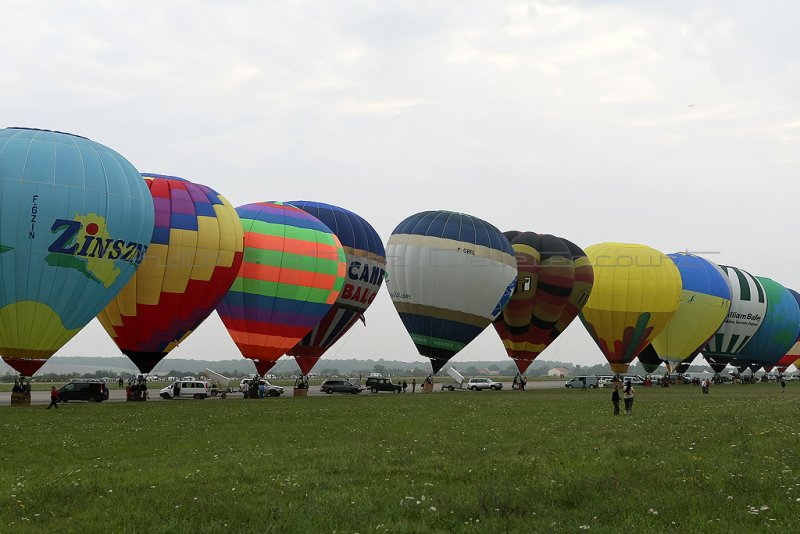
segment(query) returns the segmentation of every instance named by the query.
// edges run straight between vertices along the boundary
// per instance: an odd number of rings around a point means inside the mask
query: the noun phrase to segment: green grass
[[[59,409],[0,407],[0,530],[9,532],[58,531],[135,531],[398,532],[576,532],[618,532],[624,528],[644,532],[717,532],[796,528],[800,510],[800,473],[795,468],[800,432],[792,422],[800,404],[800,388],[790,384],[783,396],[776,384],[716,386],[705,396],[696,387],[638,388],[633,417],[611,416],[610,391],[539,390],[522,392],[350,395],[262,400],[222,400],[62,405]]]

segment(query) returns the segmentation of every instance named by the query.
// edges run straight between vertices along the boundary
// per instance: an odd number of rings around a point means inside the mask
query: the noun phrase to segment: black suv
[[[109,395],[108,389],[104,381],[98,380],[74,380],[60,388],[58,393],[60,402],[67,402],[73,400],[78,400],[92,402],[101,402],[108,399]]]
[[[358,394],[363,389],[358,385],[352,383],[352,382],[344,380],[339,380],[331,379],[323,382],[320,387],[320,391],[329,394],[336,392]]]
[[[366,381],[366,388],[370,390],[372,393],[376,393],[380,391],[391,391],[397,393],[401,391],[402,386],[399,384],[393,384],[390,378],[374,377],[368,377]]]

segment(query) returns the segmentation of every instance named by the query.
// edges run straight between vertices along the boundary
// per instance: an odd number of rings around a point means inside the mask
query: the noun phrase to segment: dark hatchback
[[[100,402],[108,400],[109,394],[107,386],[103,381],[75,380],[63,386],[59,390],[59,402],[77,401]]]
[[[329,394],[337,392],[356,394],[362,390],[361,386],[345,380],[325,380],[320,387],[320,391]]]

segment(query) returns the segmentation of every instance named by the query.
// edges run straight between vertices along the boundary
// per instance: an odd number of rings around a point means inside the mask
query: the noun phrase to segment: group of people
[[[146,401],[148,397],[147,381],[145,377],[140,376],[135,378],[133,377],[128,380],[128,384],[126,388],[126,401]]]
[[[20,393],[24,395],[29,395],[31,390],[30,379],[26,383],[22,377],[20,377],[19,380],[16,377],[12,389],[12,393]]]
[[[624,415],[632,415],[632,409],[634,401],[634,389],[630,381],[626,381],[624,388],[622,388],[622,397],[620,394],[620,388],[619,384],[614,384],[612,394],[612,402],[614,406],[614,415],[619,415],[620,411],[620,399],[624,400],[624,409],[625,407]]]
[[[513,379],[512,384],[512,390],[517,390],[524,391],[527,383],[527,376],[517,373]]]

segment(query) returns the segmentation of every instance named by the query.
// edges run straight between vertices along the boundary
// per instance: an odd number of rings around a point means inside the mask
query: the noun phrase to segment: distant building
[[[478,369],[479,374],[485,376],[498,376],[500,375],[500,371],[494,371],[490,370],[487,368],[482,368]]]
[[[567,369],[559,367],[555,368],[553,368],[549,369],[547,375],[551,377],[557,377],[564,378],[568,371]]]

